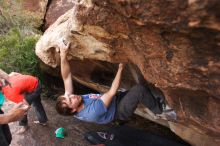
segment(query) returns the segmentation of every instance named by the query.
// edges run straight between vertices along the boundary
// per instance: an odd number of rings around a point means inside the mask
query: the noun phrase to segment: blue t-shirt
[[[115,97],[113,97],[112,101],[108,108],[106,108],[103,102],[100,98],[103,95],[101,94],[85,94],[87,95],[82,95],[82,97],[84,104],[84,109],[83,109],[79,112],[74,115],[76,118],[83,121],[96,123],[101,124],[106,124],[110,122],[115,119],[114,118],[116,109],[116,104]]]

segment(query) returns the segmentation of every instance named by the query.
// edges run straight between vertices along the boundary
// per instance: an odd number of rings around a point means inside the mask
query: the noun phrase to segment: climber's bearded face
[[[65,96],[65,100],[63,101],[69,108],[73,109],[73,111],[74,113],[81,104],[82,102],[82,97],[78,95],[72,94],[71,95]]]

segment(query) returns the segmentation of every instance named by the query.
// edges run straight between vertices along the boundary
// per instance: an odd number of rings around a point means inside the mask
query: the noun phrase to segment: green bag
[[[0,108],[1,108],[5,100],[5,96],[1,93],[3,92],[0,92]]]
[[[59,127],[61,128],[58,128],[55,132],[57,138],[64,138],[66,134],[65,133],[65,129],[63,127]]]

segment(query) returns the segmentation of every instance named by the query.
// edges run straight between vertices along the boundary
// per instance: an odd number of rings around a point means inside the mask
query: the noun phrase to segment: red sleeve
[[[13,102],[18,103],[22,102],[24,98],[25,97],[21,94],[17,94],[15,98],[14,97]]]
[[[7,92],[4,92],[4,94],[8,100],[13,101],[11,102],[19,103],[23,101],[24,97],[20,92],[20,90],[16,88],[15,90],[15,88],[12,90],[9,89],[5,90]]]

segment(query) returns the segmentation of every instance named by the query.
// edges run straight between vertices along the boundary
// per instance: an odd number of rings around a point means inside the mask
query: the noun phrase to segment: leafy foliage
[[[34,51],[35,45],[38,39],[39,38],[35,35],[26,35],[23,33],[17,28],[12,28],[8,33],[4,35],[0,35],[0,67],[8,73],[14,71],[26,74],[32,74],[30,75],[40,76],[40,73],[38,67],[38,61],[37,56],[36,56]]]

